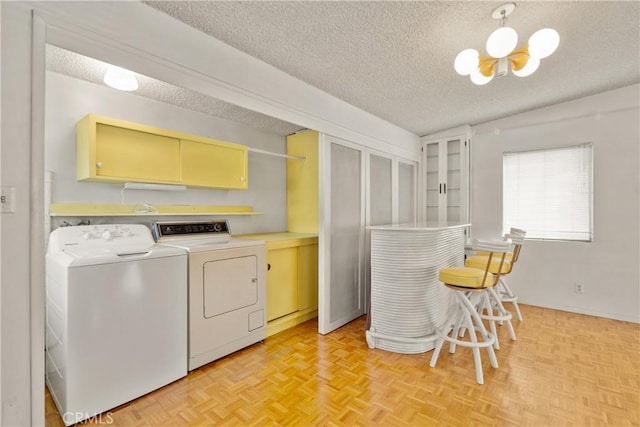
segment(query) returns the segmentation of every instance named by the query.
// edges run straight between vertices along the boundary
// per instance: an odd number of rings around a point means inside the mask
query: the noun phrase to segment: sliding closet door
[[[394,180],[393,159],[380,154],[368,153],[366,192],[366,225],[378,225],[389,224],[393,222],[394,200],[393,196]],[[365,310],[368,313],[370,297],[370,231],[365,229],[365,287],[366,299]]]
[[[369,182],[369,225],[375,225],[390,224],[392,221],[392,213],[393,209],[392,192],[393,187],[392,176],[392,159],[373,154],[369,154],[369,166],[368,170]]]
[[[414,222],[417,217],[417,188],[418,176],[417,172],[418,168],[417,163],[413,162],[409,163],[401,161],[398,161],[398,223],[403,223]]]
[[[363,256],[364,236],[364,153],[359,146],[325,135],[321,144],[321,192],[322,196],[320,240],[320,273],[319,332],[325,334],[332,331],[364,314],[364,261]]]

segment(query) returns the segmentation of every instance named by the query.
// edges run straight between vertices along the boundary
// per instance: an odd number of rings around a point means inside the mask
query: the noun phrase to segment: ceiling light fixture
[[[134,73],[126,69],[116,66],[110,65],[107,70],[104,76],[104,83],[113,88],[124,91],[134,91],[138,89],[138,83]]]
[[[489,36],[486,45],[486,50],[489,56],[481,56],[476,49],[466,49],[459,53],[455,59],[454,66],[457,73],[463,75],[469,75],[472,82],[477,85],[483,85],[491,81],[496,74],[503,76],[507,75],[510,67],[514,75],[521,77],[525,77],[534,73],[540,65],[540,59],[546,58],[556,50],[559,44],[559,34],[554,29],[544,28],[534,33],[529,39],[527,43],[516,49],[518,41],[518,35],[514,29],[505,26],[506,19],[515,9],[515,3],[507,3],[495,9],[491,14],[492,18],[500,20],[500,27]]]

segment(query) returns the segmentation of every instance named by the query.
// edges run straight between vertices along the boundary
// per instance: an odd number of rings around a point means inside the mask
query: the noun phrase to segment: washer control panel
[[[93,226],[86,226],[87,228],[81,231],[81,235],[82,239],[86,240],[101,239],[105,241],[111,241],[115,239],[135,239],[136,233],[132,227],[127,225],[95,225]]]
[[[102,224],[100,225],[72,226],[58,228],[51,233],[49,244],[50,249],[56,249],[61,252],[101,253],[116,253],[145,250],[153,246],[155,242],[148,227],[141,224]]]

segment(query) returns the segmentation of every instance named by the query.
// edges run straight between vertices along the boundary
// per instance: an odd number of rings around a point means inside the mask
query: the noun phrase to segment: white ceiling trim
[[[373,116],[220,42],[159,12],[138,3],[92,3],[90,8],[85,2],[57,3],[53,5],[46,3],[34,3],[35,11],[47,24],[47,41],[60,47],[128,68],[140,73],[223,100],[239,106],[400,156],[415,160],[419,149],[419,137],[407,131]],[[212,53],[227,68],[221,71],[201,57],[210,57]],[[288,87],[293,90],[281,92]]]

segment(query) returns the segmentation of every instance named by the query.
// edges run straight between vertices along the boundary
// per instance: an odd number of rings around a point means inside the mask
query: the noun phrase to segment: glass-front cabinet
[[[457,135],[433,138],[427,137],[423,139],[422,151],[424,168],[423,173],[423,218],[427,221],[469,221],[469,148],[470,140],[465,132]]]

